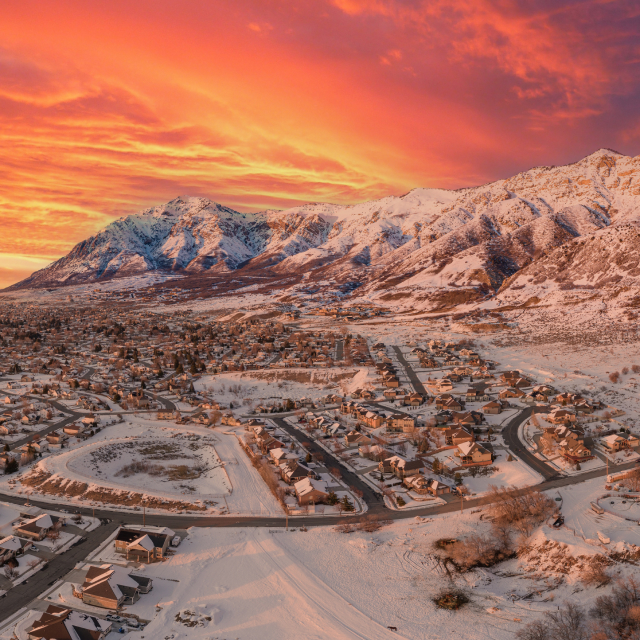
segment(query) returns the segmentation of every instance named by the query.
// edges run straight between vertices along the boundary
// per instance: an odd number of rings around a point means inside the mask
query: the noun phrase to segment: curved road
[[[546,481],[559,477],[561,477],[558,471],[532,454],[520,440],[518,436],[518,430],[521,424],[533,414],[533,407],[528,407],[512,418],[502,430],[502,434],[505,442],[511,451],[533,469],[542,475]]]
[[[287,521],[284,517],[234,516],[200,517],[192,515],[149,514],[145,517],[139,512],[130,513],[82,507],[73,509],[85,515],[94,515],[103,520],[103,525],[88,533],[81,543],[51,560],[46,569],[37,573],[22,584],[10,590],[2,600],[0,611],[0,621],[8,618],[41,594],[57,580],[63,578],[81,561],[107,539],[118,526],[126,524],[147,524],[183,529],[191,527],[284,527]],[[353,522],[373,514],[389,520],[397,520],[452,512],[462,508],[457,500],[446,504],[403,511],[394,511],[387,509],[381,496],[336,458],[316,444],[303,432],[285,422],[281,417],[269,417],[280,427],[301,441],[310,442],[310,451],[320,453],[334,465],[341,468],[343,477],[349,485],[362,491],[369,508],[368,513],[360,516],[347,516]],[[528,451],[518,438],[518,428],[533,413],[533,408],[526,408],[508,422],[503,431],[505,441],[511,450],[527,464],[543,475],[545,479],[535,487],[543,491],[579,483],[607,475],[604,468],[574,476],[563,476]],[[305,516],[294,518],[292,526],[331,526],[345,520],[344,516]],[[487,503],[486,497],[463,501],[463,507],[467,510]],[[61,505],[36,499],[28,504],[45,509],[58,509]],[[24,505],[24,496],[2,495],[1,501]],[[611,473],[636,466],[633,462],[625,465],[611,466]]]

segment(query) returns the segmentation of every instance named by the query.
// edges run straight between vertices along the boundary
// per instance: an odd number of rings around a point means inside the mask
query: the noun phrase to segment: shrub
[[[586,585],[600,587],[608,584],[611,582],[611,578],[608,574],[605,569],[604,563],[596,558],[594,558],[585,568],[581,576],[581,581]]]
[[[402,507],[406,505],[406,502],[402,496],[397,496],[396,501],[398,505],[398,506]]]
[[[469,602],[469,598],[461,591],[457,590],[444,590],[433,599],[434,604],[440,608],[451,610],[456,610],[460,608],[465,604]]]
[[[15,458],[10,458],[12,459],[8,460],[5,466],[5,473],[8,474],[14,473],[18,471],[19,469],[19,464],[17,459]]]
[[[622,373],[623,375],[627,375],[629,372],[629,368],[625,366],[624,368],[623,366]]]
[[[465,571],[478,566],[489,567],[515,555],[511,545],[511,537],[508,529],[502,529],[489,536],[482,536],[474,533],[463,540],[454,542],[446,547],[446,554],[453,561],[457,568]]]
[[[374,514],[371,514],[359,522],[357,525],[358,530],[368,532],[374,532],[378,530],[383,526],[388,524],[391,522],[388,520],[383,520],[378,516]]]
[[[640,373],[640,365],[638,365],[634,364],[633,366],[632,364],[631,370],[636,374]]]
[[[534,489],[520,489],[505,487],[497,487],[493,485],[490,488],[487,502],[491,503],[490,508],[496,526],[506,526],[514,529],[524,536],[529,536],[534,527],[541,523],[555,511],[555,503],[551,498]]]
[[[613,383],[618,383],[620,380],[620,373],[617,371],[615,371],[609,374],[609,380]]]
[[[523,629],[519,630],[516,635],[521,640],[587,640],[590,636],[587,629],[585,612],[578,606],[572,603],[566,603],[558,611],[545,613],[543,620],[539,620],[529,624]]]

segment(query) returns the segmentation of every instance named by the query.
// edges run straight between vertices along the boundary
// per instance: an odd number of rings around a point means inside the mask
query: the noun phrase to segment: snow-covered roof
[[[152,551],[155,546],[149,536],[145,534],[145,535],[133,541],[126,546],[129,548],[137,547],[141,547],[148,551]]]
[[[16,536],[10,535],[0,540],[0,549],[3,549],[11,551],[17,551],[21,549],[21,544],[20,540]]]
[[[299,496],[303,496],[315,490],[320,492],[327,493],[326,483],[320,480],[316,480],[310,477],[307,477],[295,483],[294,486],[296,492]]]

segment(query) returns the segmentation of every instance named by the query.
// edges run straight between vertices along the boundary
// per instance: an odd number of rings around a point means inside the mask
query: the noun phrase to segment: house
[[[14,535],[10,535],[0,539],[0,566],[15,557],[24,553],[24,548],[32,543],[23,540]]]
[[[468,401],[472,401],[476,400],[479,395],[480,395],[478,389],[474,388],[475,387],[471,387],[467,389],[466,394],[466,400]]]
[[[111,630],[112,623],[88,614],[54,605],[49,605],[45,612],[33,624],[27,634],[30,640],[103,640]]]
[[[478,443],[474,442],[464,442],[458,446],[456,453],[454,455],[460,458],[460,466],[481,466],[490,465],[492,461],[492,453]]]
[[[417,407],[423,404],[424,400],[422,394],[418,393],[414,393],[412,394],[404,396],[404,405],[412,406],[413,407]]]
[[[297,461],[293,460],[287,462],[280,467],[281,478],[288,484],[293,485],[300,480],[310,476],[314,476],[314,472],[310,469],[300,464]]]
[[[82,600],[85,604],[112,609],[116,609],[122,605],[133,604],[139,599],[141,593],[148,593],[152,587],[152,579],[141,576],[131,575],[122,567],[115,565],[106,564],[99,566],[91,566],[86,573],[85,580],[80,590]]]
[[[550,412],[546,417],[547,421],[553,424],[562,424],[568,422],[575,422],[576,418],[575,414],[571,411],[561,408],[557,408]]]
[[[24,521],[13,527],[14,533],[22,537],[32,540],[40,541],[44,539],[49,531],[56,529],[60,526],[59,517],[45,513],[35,517]]]
[[[345,435],[345,443],[348,448],[355,445],[371,445],[372,439],[364,434],[360,433],[356,431],[352,431]]]
[[[462,426],[469,428],[473,428],[475,426],[481,425],[484,419],[483,414],[477,411],[471,411],[461,412],[451,411],[450,421]]]
[[[482,409],[483,413],[488,414],[500,414],[507,405],[506,401],[499,400],[497,401],[491,401],[483,406]]]
[[[63,427],[63,432],[67,435],[71,437],[75,437],[80,438],[84,433],[85,426],[74,423]]]
[[[499,393],[499,398],[505,400],[513,398],[522,398],[526,395],[525,392],[520,389],[512,387],[508,387]]]
[[[594,458],[591,452],[581,440],[566,439],[559,442],[559,452],[564,458],[572,462],[579,462],[588,460]]]
[[[51,445],[63,445],[66,440],[68,440],[67,435],[58,431],[53,431],[45,436],[47,441]]]
[[[403,481],[403,485],[419,494],[430,494],[434,496],[439,496],[444,494],[451,493],[451,488],[447,485],[433,478],[427,478],[421,475],[406,477]]]
[[[99,422],[99,419],[95,416],[91,414],[86,416],[85,416],[81,419],[81,423],[87,428],[93,428],[97,426]]]
[[[451,411],[461,411],[464,407],[464,401],[458,400],[449,394],[442,394],[436,398],[436,408],[441,409],[445,409]]]
[[[412,432],[415,427],[415,418],[412,417],[405,414],[394,414],[387,419],[387,431],[394,432]]]
[[[132,526],[128,527],[122,527],[119,531],[114,541],[115,551],[125,555],[127,559],[132,559],[149,562],[160,560],[166,557],[171,540],[176,535],[171,529],[164,527],[143,527]]]
[[[303,506],[303,505],[323,503],[328,499],[329,493],[324,482],[310,477],[303,478],[294,484],[294,490],[295,490],[299,505]]]
[[[621,433],[619,434],[613,434],[603,437],[601,440],[602,445],[609,451],[616,452],[638,446],[639,442],[638,437],[630,434]]]
[[[475,439],[473,432],[468,430],[463,427],[451,427],[444,430],[445,441],[447,445],[458,445],[464,442],[473,442]]]
[[[277,466],[284,464],[292,460],[297,460],[298,455],[283,447],[280,447],[269,450],[269,456]]]
[[[401,479],[409,476],[418,475],[420,471],[424,467],[424,463],[420,460],[407,461],[399,456],[393,456],[384,460],[380,461],[378,469],[382,472],[392,473]]]

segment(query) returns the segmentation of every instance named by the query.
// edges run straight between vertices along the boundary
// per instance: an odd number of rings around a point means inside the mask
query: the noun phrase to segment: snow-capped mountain
[[[318,290],[329,291],[343,285],[356,296],[375,301],[410,299],[412,304],[430,301],[427,306],[457,304],[523,286],[521,279],[533,274],[531,282],[537,281],[536,264],[544,265],[559,251],[579,251],[577,239],[598,238],[600,243],[614,242],[612,229],[634,229],[640,207],[640,157],[632,158],[610,150],[600,150],[573,164],[555,167],[537,167],[507,179],[477,187],[454,190],[416,188],[402,197],[389,197],[350,206],[314,203],[286,210],[244,214],[203,198],[180,197],[170,202],[115,221],[93,237],[81,242],[66,256],[13,287],[18,288],[71,284],[155,271],[224,276],[246,275],[241,286],[246,286],[252,276],[283,277],[282,289],[313,282]],[[589,253],[572,276],[576,282],[591,260],[604,259]],[[607,252],[607,260],[616,260],[617,253]]]

